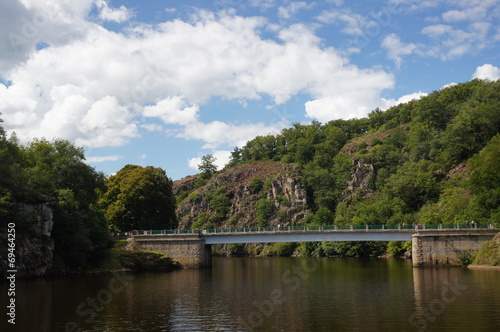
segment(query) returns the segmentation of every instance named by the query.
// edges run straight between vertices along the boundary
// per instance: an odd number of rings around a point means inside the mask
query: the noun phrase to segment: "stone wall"
[[[473,254],[480,250],[484,243],[492,239],[498,231],[494,230],[471,230],[467,233],[460,233],[448,230],[444,231],[428,232],[417,233],[412,236],[412,254],[413,266],[456,266],[460,265],[459,257],[461,253],[466,252]]]
[[[141,249],[151,251],[164,253],[180,263],[185,268],[193,268],[210,267],[212,258],[211,249],[211,245],[206,245],[204,239],[191,235],[179,235],[168,239],[161,235],[134,235],[133,239]]]

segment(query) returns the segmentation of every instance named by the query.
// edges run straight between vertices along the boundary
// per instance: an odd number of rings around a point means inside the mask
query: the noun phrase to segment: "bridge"
[[[135,241],[142,249],[166,253],[187,268],[194,267],[211,267],[211,246],[219,244],[250,243],[303,242],[346,241],[412,241],[412,258],[414,266],[435,265],[459,265],[458,256],[465,251],[476,253],[485,242],[493,238],[498,231],[493,224],[452,224],[448,225],[340,225],[276,227],[236,228],[206,229],[200,230],[147,230],[135,231],[128,234],[130,241]]]

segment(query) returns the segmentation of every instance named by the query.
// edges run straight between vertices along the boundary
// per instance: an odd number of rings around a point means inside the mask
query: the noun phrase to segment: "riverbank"
[[[95,265],[88,265],[78,269],[72,269],[55,263],[51,269],[47,271],[44,276],[84,275],[89,274],[100,274],[126,272],[137,272],[152,271],[165,272],[183,268],[180,264],[167,255],[163,253],[143,250],[139,250],[130,245],[126,240],[117,240],[112,248],[107,251],[101,261]]]
[[[485,270],[495,270],[500,271],[500,265],[495,266],[489,265],[470,265],[466,267],[470,269]]]
[[[167,255],[163,253],[143,250],[139,250],[128,243],[127,240],[117,240],[113,248],[109,250],[101,263],[97,266],[89,269],[88,272],[93,273],[103,272],[126,271],[138,272],[145,271],[169,271],[181,268],[180,264]]]

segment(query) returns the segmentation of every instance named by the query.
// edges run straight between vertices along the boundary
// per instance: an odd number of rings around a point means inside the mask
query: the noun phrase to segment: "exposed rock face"
[[[52,231],[53,223],[53,210],[54,204],[51,200],[43,198],[38,202],[23,202],[18,204],[18,208],[20,219],[15,225],[16,234],[15,241],[15,255],[17,272],[16,277],[30,277],[43,275],[47,269],[51,266],[53,259],[54,240],[50,237]],[[2,255],[2,260],[1,262],[3,274],[7,269],[7,255]],[[2,238],[6,239],[8,235],[2,234]]]
[[[353,196],[357,194],[361,194],[364,198],[368,198],[374,194],[374,190],[370,188],[370,183],[373,179],[375,175],[375,170],[372,164],[365,163],[358,159],[353,160],[353,165],[350,179],[347,183],[347,188],[341,195],[342,199]]]
[[[198,180],[199,175],[187,177],[174,183],[173,189],[175,194],[183,198],[178,204],[177,212],[181,228],[190,228],[194,226],[201,228],[213,226],[218,227],[249,227],[258,225],[256,215],[258,200],[268,200],[272,206],[272,210],[265,224],[272,226],[294,224],[300,223],[305,215],[309,212],[306,208],[306,192],[301,184],[297,166],[290,164],[285,164],[274,162],[260,162],[258,163],[239,166],[220,173],[211,178],[204,186],[195,189],[195,184]],[[222,216],[217,214],[213,196],[215,192],[226,196],[227,212]],[[260,179],[261,185],[256,184]]]

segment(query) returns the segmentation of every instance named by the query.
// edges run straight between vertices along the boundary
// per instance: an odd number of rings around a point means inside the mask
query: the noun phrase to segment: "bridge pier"
[[[171,237],[167,237],[163,235],[134,235],[133,237],[137,244],[144,250],[159,252],[166,254],[181,264],[185,268],[198,268],[211,267],[212,263],[212,254],[211,245],[205,243],[205,239],[191,234],[186,235],[178,235]]]
[[[412,262],[413,266],[456,266],[461,265],[459,258],[463,252],[470,252],[472,255],[479,251],[485,242],[491,240],[498,231],[494,230],[479,230],[471,229],[466,232],[458,230],[434,231],[436,232],[429,231],[419,232],[412,235]]]
[[[167,254],[186,268],[194,268],[211,267],[212,260],[211,256],[212,252],[211,245],[216,244],[247,243],[302,242],[345,241],[407,241],[412,240],[412,254],[413,266],[450,266],[461,265],[459,257],[464,251],[474,255],[485,242],[491,240],[498,231],[492,227],[480,229],[461,229],[457,228],[449,229],[427,229],[423,228],[409,229],[385,229],[371,230],[366,228],[356,229],[351,225],[350,228],[342,230],[336,229],[324,230],[324,229],[292,231],[273,230],[229,232],[227,231],[218,233],[192,232],[185,234],[137,234],[132,235],[139,247],[145,250],[160,252]]]

